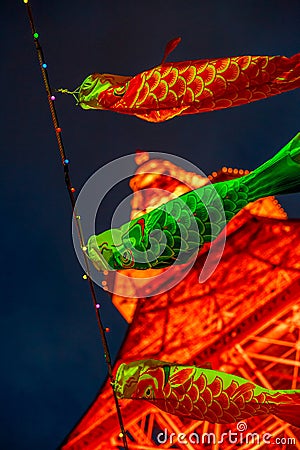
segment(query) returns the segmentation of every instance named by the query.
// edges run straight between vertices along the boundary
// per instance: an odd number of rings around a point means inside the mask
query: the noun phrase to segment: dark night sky
[[[71,212],[45,94],[24,4],[6,0],[1,3],[2,66],[1,79],[2,123],[2,250],[1,341],[2,345],[1,396],[1,450],[52,450],[61,442],[93,400],[105,377],[106,371],[94,313],[86,282],[82,278],[83,272],[74,253],[71,236]],[[300,0],[207,1],[197,0],[108,1],[92,0],[84,2],[32,0],[31,4],[48,66],[48,72],[53,87],[76,88],[91,71],[131,75],[160,62],[166,41],[180,35],[183,41],[168,60],[179,60],[247,54],[280,54],[289,56],[300,51]],[[79,189],[94,171],[113,159],[131,153],[136,149],[167,152],[186,158],[208,173],[224,166],[252,169],[268,158],[299,131],[299,115],[300,94],[299,90],[239,108],[194,116],[178,118],[162,124],[150,124],[135,118],[103,111],[84,111],[75,105],[71,97],[57,96],[56,105],[74,184]],[[127,325],[111,304],[109,296],[98,289],[102,302],[103,320],[112,330],[108,337],[113,357],[119,350]],[[130,191],[127,186],[115,190],[101,211],[99,232],[109,227],[113,209]],[[299,217],[299,194],[278,198],[291,217]]]

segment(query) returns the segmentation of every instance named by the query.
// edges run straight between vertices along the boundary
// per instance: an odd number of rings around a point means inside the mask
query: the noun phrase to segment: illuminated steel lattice
[[[286,220],[286,214],[274,198],[270,197],[248,206],[227,226],[227,240],[225,250],[220,263],[211,277],[203,284],[198,283],[199,272],[206,258],[207,247],[201,251],[193,268],[182,282],[167,292],[148,298],[137,299],[114,295],[112,301],[130,324],[128,333],[120,351],[117,363],[149,358],[175,362],[199,365],[209,361],[214,369],[236,374],[268,388],[300,389],[299,360],[300,346],[300,220]],[[252,418],[245,422],[247,429],[238,433],[238,443],[224,439],[224,444],[219,443],[223,433],[237,432],[237,424],[226,426],[186,420],[164,413],[145,401],[121,400],[120,404],[128,436],[128,442],[130,450],[163,448],[192,449],[210,448],[215,449],[269,449],[271,444],[262,444],[263,436],[268,433],[267,438],[272,439],[272,450],[300,448],[300,431],[273,416]],[[122,449],[122,445],[110,387],[106,383],[89,410],[67,438],[62,448],[75,450],[84,449]],[[196,187],[208,181],[167,163],[148,160],[147,154],[141,153],[136,156],[141,165],[131,185],[135,193],[133,204],[134,213],[158,201],[158,197],[145,198],[144,193],[138,191],[141,187],[159,187],[166,183],[161,173],[145,179],[140,174],[150,166],[158,168],[168,176],[168,187],[179,195],[184,187],[171,179],[173,172],[189,178],[189,182]],[[211,178],[218,181],[230,175],[242,175],[244,171],[224,168],[218,173],[213,173]],[[159,444],[158,435],[166,429],[168,433],[167,442]],[[122,280],[115,277],[120,293]],[[185,439],[179,434],[184,432],[187,437],[185,443],[179,442]],[[275,439],[282,440],[277,445]]]

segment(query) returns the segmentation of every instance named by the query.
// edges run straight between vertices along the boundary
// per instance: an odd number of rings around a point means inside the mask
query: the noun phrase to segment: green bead
[[[33,36],[36,40],[39,36],[39,35],[36,31],[33,35]]]

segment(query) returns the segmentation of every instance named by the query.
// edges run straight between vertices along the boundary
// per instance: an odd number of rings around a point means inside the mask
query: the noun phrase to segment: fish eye
[[[122,254],[120,258],[123,266],[124,267],[128,268],[133,267],[134,263],[134,260],[132,252],[129,248],[122,253]]]
[[[145,391],[145,397],[148,398],[151,396],[152,390],[150,385]]]
[[[126,250],[123,254],[122,256],[124,261],[128,261],[130,259],[130,255],[129,251]]]

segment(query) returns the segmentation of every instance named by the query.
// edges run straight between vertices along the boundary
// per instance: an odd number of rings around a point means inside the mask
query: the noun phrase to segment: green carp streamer
[[[97,270],[105,270],[163,268],[167,267],[175,263],[180,264],[186,263],[205,243],[213,241],[232,218],[244,207],[249,203],[261,198],[273,195],[300,192],[300,132],[272,158],[247,175],[236,179],[207,185],[187,193],[166,203],[159,207],[121,226],[90,237],[88,243],[88,254]]]

